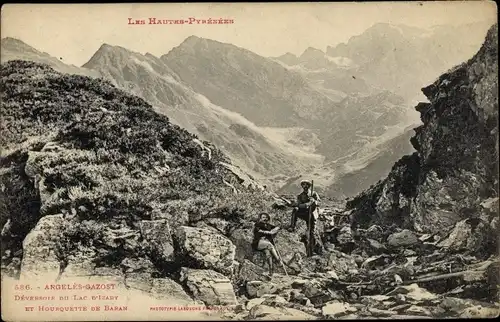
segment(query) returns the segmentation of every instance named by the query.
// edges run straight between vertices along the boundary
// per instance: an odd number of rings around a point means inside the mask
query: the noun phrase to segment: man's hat
[[[302,180],[300,183],[301,186],[305,184],[308,184],[306,185],[311,186],[311,182],[307,180]]]

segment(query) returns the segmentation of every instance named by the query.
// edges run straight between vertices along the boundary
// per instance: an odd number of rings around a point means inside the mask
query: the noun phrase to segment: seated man
[[[252,243],[252,247],[254,250],[263,251],[265,252],[268,263],[269,269],[269,274],[272,275],[273,273],[273,258],[280,263],[280,259],[274,246],[274,242],[273,237],[278,233],[279,227],[269,224],[270,218],[269,214],[265,213],[260,213],[258,222],[255,225],[253,230],[254,238]]]

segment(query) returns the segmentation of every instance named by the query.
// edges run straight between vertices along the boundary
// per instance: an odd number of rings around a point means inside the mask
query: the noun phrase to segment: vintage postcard
[[[1,8],[0,148],[1,312],[4,321],[248,320],[385,319],[494,317],[499,314],[499,257],[498,40],[497,7],[494,1],[414,1],[410,2],[252,3],[6,4]]]

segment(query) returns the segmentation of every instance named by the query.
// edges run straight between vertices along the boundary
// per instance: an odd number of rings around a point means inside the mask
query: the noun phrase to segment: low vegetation
[[[228,162],[224,155],[208,143],[203,143],[213,151],[209,157],[201,146],[194,142],[195,136],[170,122],[167,116],[157,114],[147,102],[117,89],[107,81],[82,76],[61,74],[42,64],[24,61],[10,61],[2,66],[1,73],[2,111],[3,125],[1,133],[2,156],[1,161],[2,170],[1,183],[6,197],[2,203],[1,221],[3,225],[9,218],[13,225],[11,230],[19,236],[16,245],[7,246],[12,250],[20,250],[23,238],[43,215],[60,214],[73,219],[64,234],[67,241],[98,239],[100,223],[118,222],[132,229],[138,229],[138,221],[165,218],[174,226],[192,223],[215,216],[237,223],[244,218],[248,219],[269,206],[267,197],[261,192],[243,188],[236,177],[221,165],[220,161]],[[67,254],[78,247],[78,242],[64,247]],[[236,196],[227,183],[239,190]]]

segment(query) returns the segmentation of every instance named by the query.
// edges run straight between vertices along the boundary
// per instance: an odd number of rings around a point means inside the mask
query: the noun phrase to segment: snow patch
[[[341,56],[337,56],[333,57],[334,56],[325,55],[325,58],[332,62],[333,62],[339,66],[340,67],[352,67],[355,65],[353,61],[349,58]]]
[[[303,149],[287,142],[287,140],[279,136],[270,136],[270,131],[259,127],[240,114],[229,110],[212,103],[208,98],[201,94],[194,91],[187,86],[179,82],[169,75],[162,75],[156,72],[148,62],[142,61],[132,56],[132,60],[136,63],[139,64],[158,77],[161,78],[188,93],[200,103],[200,105],[209,110],[221,119],[227,119],[232,123],[241,124],[253,131],[261,135],[269,145],[273,146],[276,150],[291,155],[304,158],[320,159],[324,157],[310,152],[309,149]]]
[[[142,61],[135,57],[131,57],[131,59],[133,62],[142,66],[147,70],[152,73],[153,73],[157,74],[155,70],[153,68],[148,62]]]

